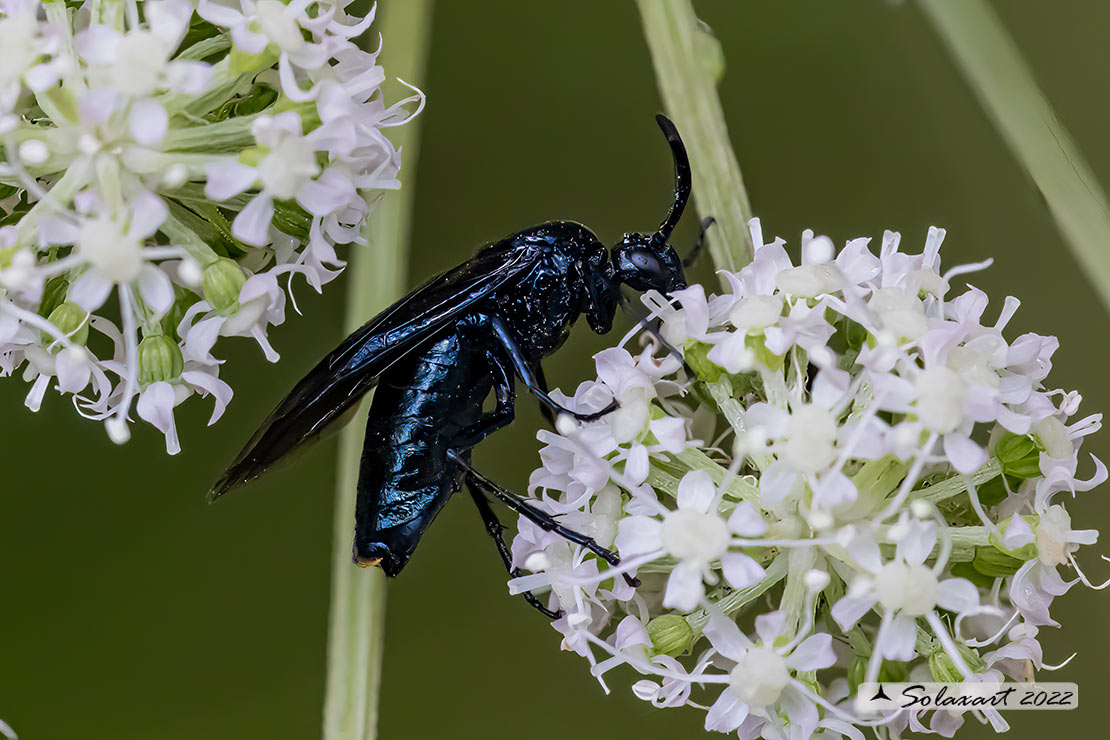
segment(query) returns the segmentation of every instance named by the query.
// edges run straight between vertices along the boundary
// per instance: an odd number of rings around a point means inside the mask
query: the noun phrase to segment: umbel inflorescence
[[[765,245],[758,220],[752,220],[755,260],[736,275],[725,271],[729,292],[709,296],[697,284],[666,298],[648,294],[644,299],[662,326],[637,355],[620,346],[596,355],[598,380],[583,383],[565,404],[577,412],[597,411],[616,398],[621,407],[598,422],[578,426],[561,418],[558,433],[540,431],[542,467],[533,474],[529,491],[563,523],[617,549],[623,563],[616,569],[521,518],[513,562],[531,573],[510,581],[513,592],[548,588],[564,647],[588,658],[595,677],[623,664],[644,675],[631,689],[657,707],[692,705],[706,709],[705,728],[751,738],[808,738],[816,732],[862,739],[861,726],[875,725],[893,737],[908,729],[953,734],[964,718],[947,712],[859,717],[849,701],[860,682],[878,680],[1029,680],[1047,665],[1038,642],[1038,629],[1057,624],[1050,615],[1051,602],[1079,581],[1091,585],[1074,559],[1079,545],[1095,543],[1097,531],[1073,527],[1065,503],[1106,480],[1107,470],[1094,456],[1078,474],[1082,438],[1101,427],[1100,414],[1075,420],[1081,397],[1045,385],[1057,339],[1031,334],[1003,338],[1019,301],[1007,297],[996,319],[986,320],[987,296],[977,288],[958,289],[955,278],[987,264],[940,269],[941,229],[931,229],[922,254],[900,252],[898,234],[886,232],[876,257],[865,238],[850,241],[837,255],[829,238],[803,234],[801,265],[793,266],[780,239]],[[639,588],[616,576],[621,571],[637,575]],[[1000,714],[979,717],[1005,730]]]
[[[374,18],[350,13],[350,0],[198,0],[0,0],[0,376],[20,372],[31,385],[25,404],[36,411],[50,387],[71,396],[81,415],[105,421],[113,440],[124,442],[134,412],[164,433],[168,452],[179,451],[173,408],[193,394],[214,397],[213,422],[221,415],[233,391],[220,377],[214,346],[221,335],[253,338],[271,362],[278,359],[266,331],[286,317],[286,291],[298,275],[318,291],[344,268],[335,246],[363,242],[360,231],[378,191],[398,187],[399,155],[381,129],[405,122],[424,103],[420,93],[387,107],[380,89],[385,77],[373,54],[355,45]]]

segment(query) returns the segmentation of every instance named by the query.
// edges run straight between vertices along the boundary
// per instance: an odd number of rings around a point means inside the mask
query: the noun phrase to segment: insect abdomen
[[[357,492],[354,556],[362,564],[380,564],[388,575],[396,575],[405,565],[427,527],[458,487],[459,469],[446,457],[459,431],[480,419],[482,403],[491,386],[483,349],[476,348],[455,330],[390,368],[382,377],[369,414]]]

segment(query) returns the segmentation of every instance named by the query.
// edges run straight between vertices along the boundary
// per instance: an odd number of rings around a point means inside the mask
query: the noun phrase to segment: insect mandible
[[[619,558],[583,534],[561,526],[550,514],[490,481],[471,467],[470,450],[482,439],[513,420],[517,378],[552,414],[566,413],[579,420],[593,420],[616,408],[616,402],[596,414],[579,414],[560,407],[549,395],[540,361],[560,347],[581,314],[597,334],[610,332],[623,285],[637,291],[655,290],[666,293],[686,287],[683,262],[668,241],[690,198],[691,176],[686,150],[673,123],[661,114],[656,119],[670,147],[675,165],[674,198],[667,215],[654,234],[629,233],[609,251],[584,225],[563,220],[540,224],[482,247],[472,259],[431,279],[366,323],[319,362],[275,408],[210,491],[212,500],[262,474],[291,451],[316,439],[354,411],[361,396],[376,386],[367,424],[357,490],[354,560],[361,565],[380,565],[388,576],[396,576],[410,559],[423,534],[447,501],[465,482],[508,570],[515,574],[499,523],[487,497],[495,498],[543,528],[585,546],[615,566]],[[553,617],[533,594],[525,594],[530,604]],[[491,391],[497,402],[493,411],[482,410]]]

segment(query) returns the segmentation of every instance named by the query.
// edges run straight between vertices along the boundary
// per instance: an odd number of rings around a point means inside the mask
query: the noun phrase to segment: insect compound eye
[[[645,249],[636,249],[629,255],[629,259],[633,266],[639,271],[653,276],[661,274],[661,266],[658,259],[655,254]]]

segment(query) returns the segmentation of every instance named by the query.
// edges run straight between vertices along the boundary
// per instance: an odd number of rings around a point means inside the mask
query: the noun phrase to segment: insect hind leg
[[[466,486],[472,498],[486,527],[487,532],[493,540],[500,556],[510,576],[514,578],[522,576],[523,572],[518,568],[513,567],[511,553],[504,539],[503,533],[505,528],[500,522],[481,491],[473,485],[468,477]],[[522,595],[527,603],[551,619],[556,619],[562,616],[562,612],[552,610],[545,606],[536,595],[529,591],[524,591]]]
[[[558,535],[569,541],[580,545],[604,560],[612,566],[618,566],[621,561],[615,553],[601,546],[589,536],[563,526],[554,517],[520,496],[507,490],[490,480],[473,468],[469,461],[455,451],[449,451],[448,456],[465,471],[467,483],[479,491],[497,499],[514,511],[531,521],[542,529]],[[634,587],[640,585],[638,579],[623,573],[624,580]]]

